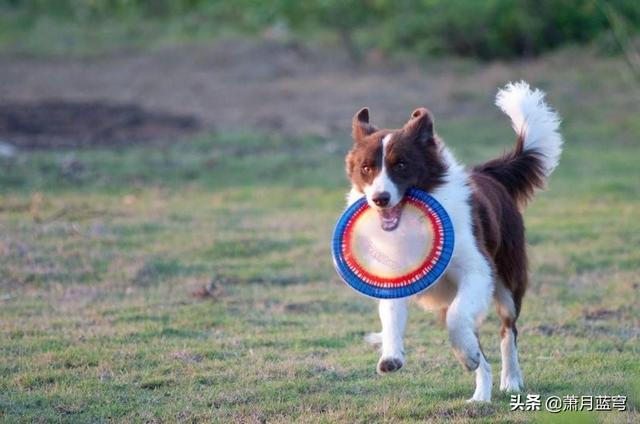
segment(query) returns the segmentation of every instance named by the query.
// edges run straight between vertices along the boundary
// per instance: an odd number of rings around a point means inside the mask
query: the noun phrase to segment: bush
[[[384,42],[387,49],[402,47],[428,53],[451,53],[488,59],[500,57],[533,56],[563,44],[589,42],[610,26],[599,2],[592,0],[525,0],[521,1],[505,0],[424,0],[419,2],[409,1],[401,3],[404,7],[392,14],[393,18],[385,24]],[[637,31],[640,26],[640,3],[636,0],[613,0],[608,3],[631,22]]]
[[[636,0],[363,0],[235,0],[5,0],[0,3],[0,12],[7,10],[77,21],[101,21],[123,17],[150,20],[180,20],[190,16],[195,24],[184,26],[184,31],[197,32],[202,25],[231,28],[242,31],[255,32],[275,23],[284,23],[302,37],[311,30],[330,31],[336,34],[356,60],[364,48],[377,48],[392,52],[405,50],[422,54],[453,54],[487,59],[532,56],[564,44],[589,42],[611,26],[604,9],[623,17],[632,32],[640,30],[640,1]]]
[[[487,59],[512,57],[533,56],[567,43],[586,43],[608,29],[610,24],[603,9],[607,7],[624,17],[636,32],[640,27],[640,1],[634,0],[398,0],[370,0],[366,2],[330,0],[319,0],[302,2],[283,0],[279,3],[285,5],[279,14],[293,27],[305,25],[322,25],[337,30],[343,40],[361,39],[363,44],[388,51],[406,50],[426,54],[453,54]]]

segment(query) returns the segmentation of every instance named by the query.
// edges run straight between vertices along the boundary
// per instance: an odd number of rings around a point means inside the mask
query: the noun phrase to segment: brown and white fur
[[[375,208],[391,227],[401,215],[402,199],[406,190],[412,186],[427,191],[443,205],[451,217],[456,237],[454,252],[448,269],[439,282],[428,290],[413,297],[424,308],[443,312],[454,354],[466,370],[475,371],[476,389],[469,401],[490,401],[492,386],[491,369],[482,351],[478,337],[478,327],[485,317],[493,299],[501,322],[501,348],[502,366],[500,389],[506,391],[519,391],[523,389],[523,378],[518,361],[516,324],[528,280],[524,225],[521,211],[536,189],[543,188],[546,180],[557,165],[561,153],[562,139],[558,131],[560,120],[544,101],[544,93],[539,90],[531,90],[525,81],[508,85],[497,93],[496,103],[510,118],[517,137],[516,146],[502,156],[468,170],[461,166],[435,133],[432,115],[424,108],[417,109],[405,125],[399,130],[378,129],[370,123],[368,109],[362,109],[353,118],[353,147],[346,157],[347,173],[353,186],[348,198],[349,204],[364,195],[371,207]],[[380,300],[378,309],[383,331],[367,335],[367,342],[381,345],[381,356],[376,369],[380,374],[396,371],[405,364],[403,337],[408,314],[408,298]]]

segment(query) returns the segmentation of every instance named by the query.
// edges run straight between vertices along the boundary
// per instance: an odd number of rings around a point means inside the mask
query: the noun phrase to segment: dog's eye
[[[406,164],[404,162],[400,161],[401,162],[396,163],[394,167],[396,171],[402,171],[406,168]]]
[[[363,165],[361,168],[362,173],[365,174],[369,174],[371,172],[371,168],[367,165]]]

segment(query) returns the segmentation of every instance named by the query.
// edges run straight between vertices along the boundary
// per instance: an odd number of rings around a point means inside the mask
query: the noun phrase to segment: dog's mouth
[[[402,211],[403,206],[403,202],[401,200],[396,206],[389,208],[378,209],[378,211],[381,223],[381,228],[385,231],[391,231],[395,230],[398,226],[400,222]]]

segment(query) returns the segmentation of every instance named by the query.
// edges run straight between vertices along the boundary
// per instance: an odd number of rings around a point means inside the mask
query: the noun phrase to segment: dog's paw
[[[489,368],[484,371],[488,373],[483,382],[477,383],[475,391],[472,397],[466,400],[468,403],[473,402],[491,402],[491,393],[492,389],[491,378],[491,372]]]
[[[477,395],[474,394],[474,396],[466,400],[467,403],[489,403],[491,402],[490,395],[489,396]]]
[[[374,347],[378,347],[382,345],[382,334],[380,333],[369,333],[364,336],[364,338],[365,342],[370,345]]]
[[[521,376],[508,376],[501,378],[500,390],[506,392],[521,392],[524,388],[524,384]]]
[[[379,360],[377,367],[377,374],[382,375],[389,373],[397,371],[403,367],[403,360],[399,358],[391,357],[384,357]]]

